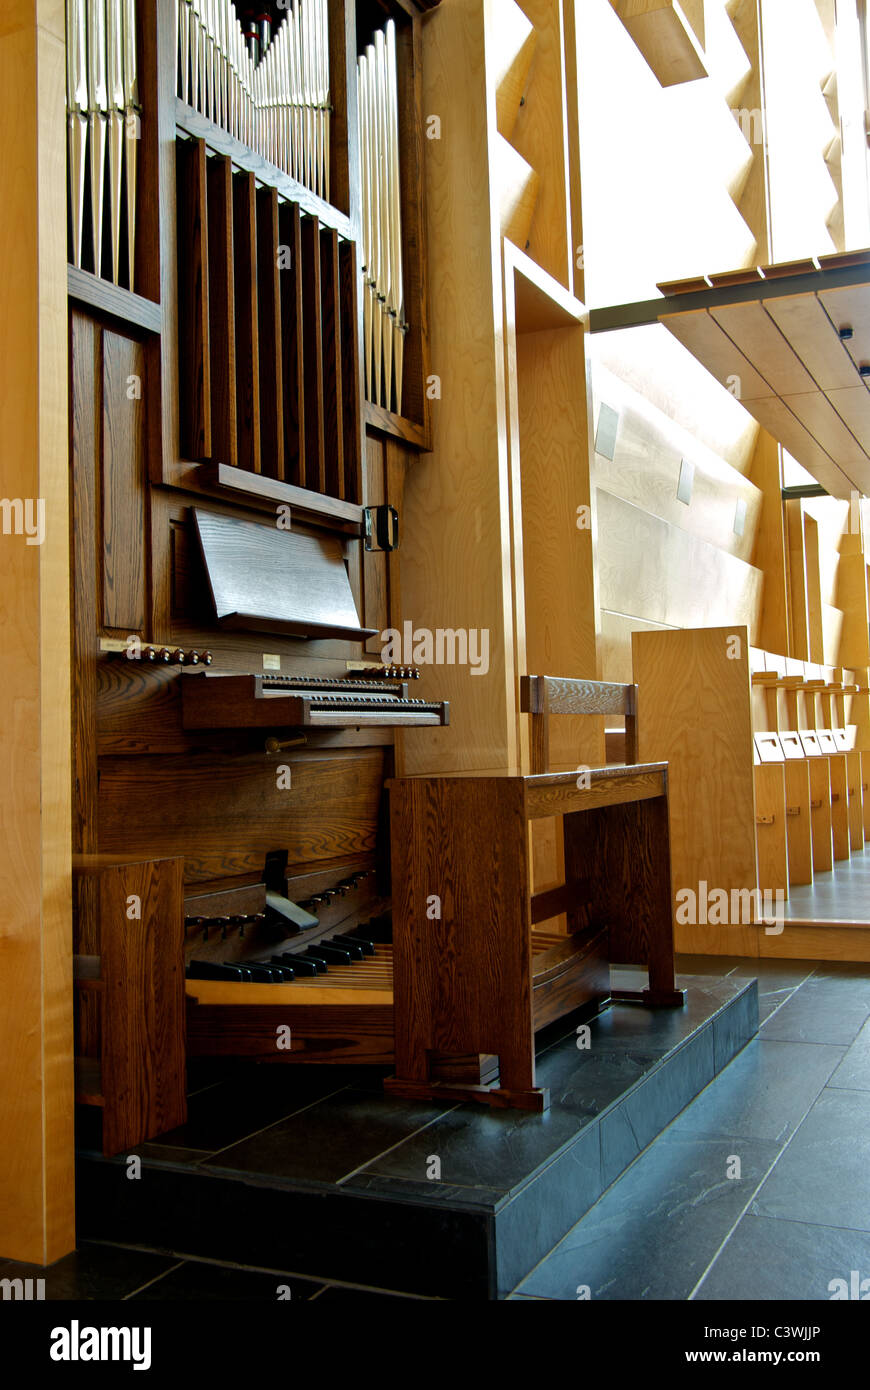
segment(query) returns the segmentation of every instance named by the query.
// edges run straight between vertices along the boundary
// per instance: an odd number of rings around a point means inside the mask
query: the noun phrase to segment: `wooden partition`
[[[0,328],[3,386],[0,396],[0,493],[20,510],[16,527],[0,536],[0,575],[4,596],[0,625],[3,654],[0,742],[4,792],[0,809],[3,928],[0,934],[0,1112],[3,1118],[0,1152],[0,1256],[41,1264],[52,1262],[73,1249],[73,1126],[70,791],[69,547],[66,398],[67,382],[65,146],[63,5],[40,1],[6,8],[0,44],[0,69],[4,98],[0,112],[0,136],[4,150],[15,153],[8,163],[0,237],[4,266]],[[22,518],[38,525],[37,498],[45,521],[42,543],[35,528],[27,536]]]
[[[670,632],[635,632],[632,641],[634,676],[639,688],[638,753],[641,761],[660,760],[669,763],[671,847],[674,891],[756,890],[755,795],[750,690],[749,639],[745,626]],[[724,954],[757,954],[752,926],[682,925],[677,921],[676,949]]]

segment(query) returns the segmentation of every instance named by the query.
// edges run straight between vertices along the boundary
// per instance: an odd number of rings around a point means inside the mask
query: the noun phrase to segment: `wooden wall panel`
[[[37,0],[5,9],[0,40],[0,145],[10,154],[5,171],[0,252],[5,271],[0,282],[0,358],[4,382],[0,397],[0,491],[6,499],[43,499],[45,528],[41,544],[29,544],[21,532],[0,537],[0,582],[4,596],[0,620],[3,672],[0,694],[0,774],[4,791],[0,807],[0,898],[4,907],[0,940],[0,1256],[41,1264],[51,1263],[74,1249],[74,1200],[71,913],[69,539],[65,89],[64,8],[55,0]]]
[[[99,819],[100,852],[158,858],[184,854],[186,883],[236,875],[260,876],[268,850],[288,849],[291,863],[327,860],[374,850],[385,757],[382,749],[356,750],[352,753],[314,756],[292,750],[279,760],[291,766],[291,788],[278,788],[277,759],[266,757],[261,749],[256,752],[224,753],[219,760],[187,755],[146,760],[140,757],[102,757],[100,765]],[[133,799],[140,810],[134,818],[128,814]]]
[[[694,627],[729,622],[746,625],[755,645],[760,615],[762,576],[759,571],[712,546],[599,489],[598,506],[600,602],[603,608],[673,627]]]
[[[756,484],[708,450],[688,430],[682,428],[609,373],[593,369],[593,385],[596,401],[596,427],[602,400],[619,414],[619,424],[613,460],[595,455],[593,476],[597,486],[746,562],[751,562],[763,497]],[[691,465],[694,471],[692,497],[688,506],[676,496],[683,460]],[[734,529],[738,501],[746,508],[742,532]]]
[[[438,113],[451,138],[425,142],[430,301],[433,306],[431,348],[432,454],[422,455],[407,475],[403,544],[415,559],[403,569],[402,617],[419,627],[486,630],[490,646],[488,674],[473,675],[470,666],[438,666],[426,671],[418,692],[452,700],[449,728],[407,732],[403,739],[406,773],[519,770],[511,588],[507,437],[502,330],[503,296],[498,227],[493,217],[489,179],[477,176],[489,160],[486,17],[483,8],[449,2],[426,15],[422,111]]]
[[[591,528],[578,528],[578,507],[590,504],[588,471],[580,443],[589,438],[584,395],[571,389],[585,365],[583,329],[577,327],[516,336],[516,355],[523,559],[521,567],[525,623],[527,673],[595,678],[597,674],[595,618],[596,614]],[[584,762],[594,766],[603,761],[600,721],[569,716],[554,722],[551,732],[551,771],[568,770]]]
[[[724,890],[756,888],[755,800],[750,692],[749,633],[738,624],[696,631],[634,633],[632,640],[634,675],[639,687],[639,759],[669,761],[669,793],[673,890],[690,889],[697,893],[701,884]],[[757,954],[752,928],[737,925],[704,928],[704,949],[723,954]],[[699,939],[691,925],[676,925],[676,948],[687,951],[697,948]]]
[[[106,329],[98,334],[102,350],[101,396],[102,402],[101,467],[100,492],[102,507],[102,600],[103,626],[124,634],[142,634],[146,615],[145,531],[145,405],[148,398],[143,345]]]

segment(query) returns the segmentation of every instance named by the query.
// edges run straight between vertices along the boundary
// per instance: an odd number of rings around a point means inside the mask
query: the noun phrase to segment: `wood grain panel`
[[[757,634],[762,590],[762,574],[756,569],[693,536],[598,489],[599,566],[599,595],[603,608],[651,622],[675,627],[730,622],[748,625],[754,642]]]
[[[704,309],[673,315],[662,315],[660,322],[701,361],[721,384],[727,386],[730,379],[737,379],[739,384],[736,394],[741,401],[746,402],[773,397],[775,393],[770,383],[762,377],[752,364],[719,326],[715,319]]]
[[[785,763],[770,763],[754,766],[756,809],[756,827],[758,882],[762,892],[783,891],[788,896],[789,877],[785,781]]]
[[[211,358],[212,459],[235,466],[238,462],[233,248],[233,179],[231,162],[227,157],[215,156],[207,161],[208,247],[209,279],[209,334]]]
[[[818,387],[823,391],[855,387],[855,366],[816,296],[812,293],[761,300],[766,312],[792,345]]]
[[[325,489],[331,496],[346,497],[344,473],[344,444],[345,438],[341,340],[343,332],[341,302],[341,277],[339,261],[339,240],[336,231],[324,228],[320,234],[321,293],[321,310],[323,357],[323,402]]]
[[[525,619],[526,669],[533,674],[595,679],[597,674],[593,563],[591,529],[577,529],[578,506],[589,503],[589,481],[585,452],[577,444],[589,438],[585,394],[572,390],[572,383],[584,370],[584,336],[579,326],[516,337],[517,405],[522,512],[522,581]],[[585,763],[593,767],[604,761],[601,721],[568,716],[551,727],[550,771],[561,771]]]
[[[176,144],[178,265],[177,269],[179,346],[178,357],[180,445],[183,457],[196,461],[211,457],[211,360],[209,330],[207,159],[204,141],[179,140]]]
[[[807,759],[788,759],[784,765],[785,777],[787,841],[789,883],[796,885],[810,884],[813,880],[810,775]]]
[[[39,2],[5,9],[0,37],[0,145],[8,153],[0,225],[0,256],[6,271],[0,283],[0,354],[3,364],[3,389],[0,393],[0,489],[4,498],[42,499],[46,524],[42,545],[31,545],[21,533],[2,537],[3,606],[0,617],[3,675],[0,697],[0,772],[4,793],[0,804],[2,928],[0,932],[0,1105],[4,1128],[0,1152],[0,1254],[36,1264],[50,1264],[74,1249],[74,1187],[70,823],[70,616],[66,210],[65,59],[63,6]]]
[[[573,260],[569,221],[570,209],[568,181],[562,5],[555,0],[527,0],[525,13],[534,27],[534,61],[510,138],[512,144],[539,175],[538,195],[530,229],[528,251],[531,257],[566,288],[571,288]]]
[[[326,488],[324,422],[321,249],[319,219],[306,217],[301,222],[301,284],[304,352],[303,361],[303,381],[305,397],[305,486],[315,491],[324,492]]]
[[[711,315],[769,385],[775,394],[782,396],[811,392],[816,389],[816,383],[777,326],[768,315],[760,302],[717,307],[710,310]]]
[[[360,402],[362,398],[361,381],[361,356],[359,350],[359,275],[355,242],[340,240],[339,246],[340,307],[341,327],[341,369],[343,412],[344,495],[348,501],[362,502]]]
[[[676,632],[634,632],[632,639],[634,675],[639,687],[638,739],[640,759],[667,759],[674,890],[697,889],[702,880],[712,889],[753,889],[757,886],[748,632],[737,623],[732,627]],[[745,927],[734,925],[716,929],[717,953],[751,953],[754,939]],[[676,949],[693,950],[693,927],[677,924]],[[728,653],[738,650],[730,640],[738,638],[740,658],[730,659]]]
[[[382,750],[357,751],[354,757],[336,755],[292,760],[292,787],[279,790],[275,763],[260,751],[223,757],[219,762],[195,756],[169,756],[157,761],[131,757],[104,757],[101,761],[99,816],[101,852],[131,854],[157,858],[173,854],[185,855],[185,882],[262,872],[266,851],[286,847],[292,861],[309,862],[373,850],[375,843],[384,764]],[[142,810],[135,823],[127,814],[131,796]]]
[[[261,468],[259,357],[258,273],[257,256],[256,195],[254,175],[249,172],[235,172],[232,179],[233,219],[232,243],[233,247],[232,262],[234,289],[236,415],[238,460],[239,467],[258,474]]]
[[[261,454],[261,470],[266,476],[284,480],[284,375],[281,304],[281,286],[279,208],[277,193],[274,189],[262,188],[256,193],[257,245],[257,282],[259,357],[259,411]]]
[[[304,383],[304,339],[303,335],[301,221],[299,209],[295,204],[280,203],[279,208],[279,230],[282,261],[279,279],[280,288],[283,360],[282,365],[284,401],[284,481],[305,487],[305,463],[306,439]]]
[[[144,353],[141,344],[106,329],[102,332],[102,393],[101,473],[103,626],[126,633],[142,633],[145,621],[145,401],[147,397]]]

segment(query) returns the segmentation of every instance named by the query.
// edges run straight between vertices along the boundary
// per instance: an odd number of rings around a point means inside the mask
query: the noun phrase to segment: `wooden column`
[[[70,683],[66,247],[64,0],[32,0],[5,10],[0,40],[0,141],[6,153],[0,259],[6,271],[0,285],[0,496],[11,503],[0,532],[0,647],[4,655],[0,705],[0,899],[2,906],[0,945],[0,1256],[43,1264],[55,1261],[74,1247],[71,890]],[[41,545],[14,531],[16,500],[38,520],[37,498],[44,501],[44,538]]]

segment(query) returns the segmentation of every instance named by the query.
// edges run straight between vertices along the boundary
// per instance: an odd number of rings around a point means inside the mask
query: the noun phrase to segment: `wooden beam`
[[[13,270],[0,284],[0,436],[0,495],[38,519],[37,498],[44,507],[44,539],[14,530],[0,535],[0,580],[5,598],[0,621],[4,673],[0,703],[0,765],[4,793],[0,806],[0,895],[3,905],[0,962],[0,1256],[41,1264],[53,1262],[74,1248],[69,563],[67,377],[65,79],[64,7],[60,0],[34,0],[5,13],[0,42],[0,78],[5,96],[0,113],[0,141],[14,156],[7,169],[0,233],[0,255]]]

